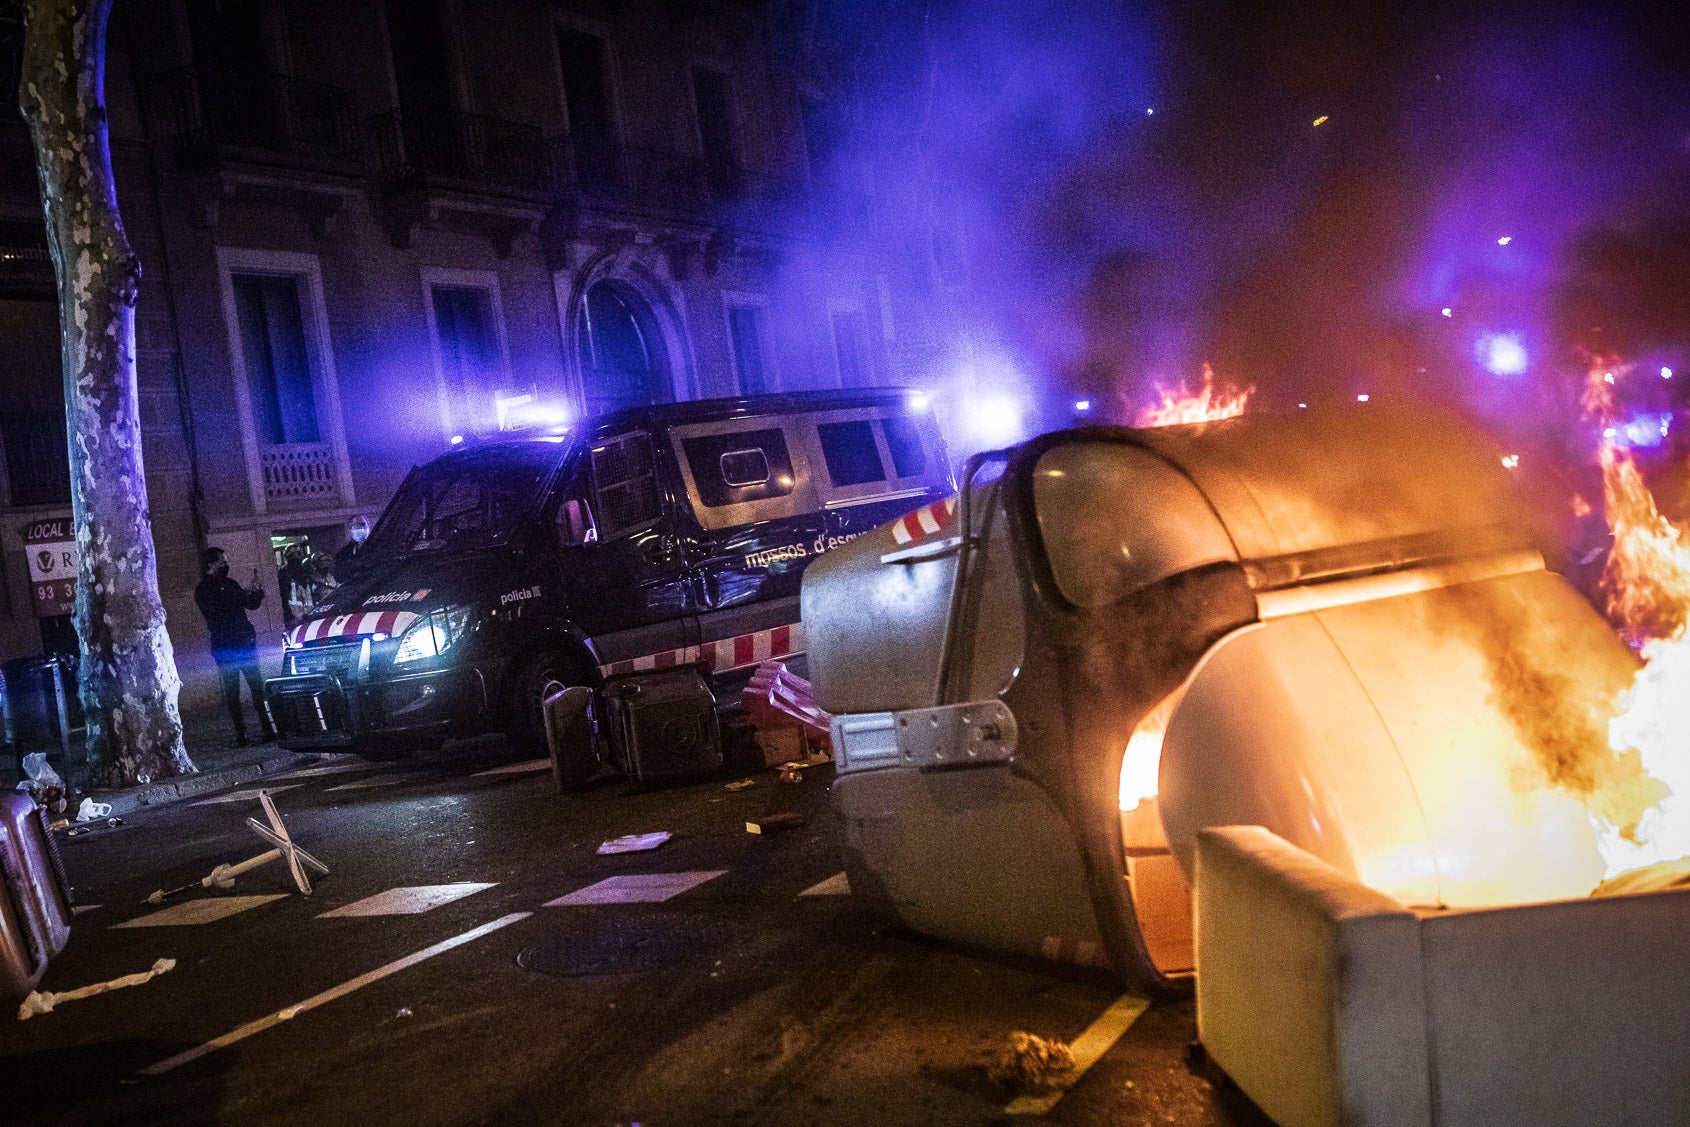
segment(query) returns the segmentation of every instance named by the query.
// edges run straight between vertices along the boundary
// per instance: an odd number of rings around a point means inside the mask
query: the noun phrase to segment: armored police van
[[[902,389],[864,389],[700,401],[628,409],[590,420],[570,434],[468,443],[410,471],[330,599],[286,634],[283,675],[266,683],[282,746],[296,750],[339,748],[392,751],[501,728],[530,748],[545,746],[545,700],[570,686],[592,690],[598,729],[614,717],[619,731],[574,752],[577,780],[589,754],[608,758],[637,775],[662,775],[662,765],[640,758],[638,731],[648,730],[708,758],[708,743],[687,732],[698,710],[676,720],[676,694],[705,699],[762,661],[803,652],[799,579],[810,560],[953,489],[948,458],[924,396]],[[655,709],[656,729],[633,715],[643,697]]]

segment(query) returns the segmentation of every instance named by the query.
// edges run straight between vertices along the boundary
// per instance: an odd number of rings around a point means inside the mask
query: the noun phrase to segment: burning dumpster
[[[1597,613],[1545,563],[1546,537],[1525,515],[1501,450],[1452,416],[1369,407],[1255,416],[1148,430],[1093,428],[1059,432],[969,462],[958,498],[915,513],[818,561],[805,576],[802,608],[818,705],[834,715],[835,801],[846,823],[847,868],[855,893],[877,900],[915,930],[981,947],[1111,966],[1133,986],[1163,995],[1189,989],[1194,960],[1190,886],[1199,832],[1209,826],[1258,825],[1355,883],[1405,904],[1442,912],[1585,897],[1603,878],[1605,840],[1632,834],[1662,789],[1635,758],[1609,751],[1604,720],[1638,662]]]

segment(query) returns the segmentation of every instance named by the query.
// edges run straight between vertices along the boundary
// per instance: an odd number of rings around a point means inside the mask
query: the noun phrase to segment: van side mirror
[[[590,508],[580,499],[567,499],[559,507],[556,520],[560,542],[565,546],[581,546],[597,542],[597,532]]]

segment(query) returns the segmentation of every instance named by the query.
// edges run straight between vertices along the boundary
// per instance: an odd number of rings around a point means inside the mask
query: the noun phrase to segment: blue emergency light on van
[[[551,752],[566,759],[558,778],[580,781],[605,760],[640,777],[669,777],[720,762],[711,693],[721,698],[763,660],[802,654],[799,583],[806,564],[858,535],[954,490],[947,456],[930,408],[900,387],[722,399],[627,409],[582,423],[568,435],[463,443],[408,474],[329,601],[287,633],[283,675],[267,681],[267,695],[284,748],[395,751],[499,729],[535,751],[546,746],[545,702],[566,687],[582,687],[591,693],[586,734]],[[665,751],[640,735],[654,732],[689,746]],[[683,699],[710,716],[677,716]],[[642,720],[642,709],[667,718],[657,725]]]

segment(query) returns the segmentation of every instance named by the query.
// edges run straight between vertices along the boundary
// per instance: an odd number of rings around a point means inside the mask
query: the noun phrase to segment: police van
[[[567,686],[592,690],[596,718],[593,750],[575,749],[574,777],[587,773],[590,754],[638,774],[663,775],[656,743],[695,744],[693,758],[708,757],[708,742],[684,729],[703,723],[696,708],[677,723],[676,694],[707,700],[764,661],[804,652],[798,593],[805,565],[841,544],[953,490],[949,461],[925,395],[892,388],[771,395],[629,408],[591,420],[570,434],[467,443],[409,472],[328,601],[286,633],[283,675],[267,681],[267,696],[283,748],[393,751],[501,728],[530,749],[545,747],[545,702]],[[656,728],[632,714],[641,695],[656,708]],[[611,716],[619,719],[618,733],[599,732]]]

